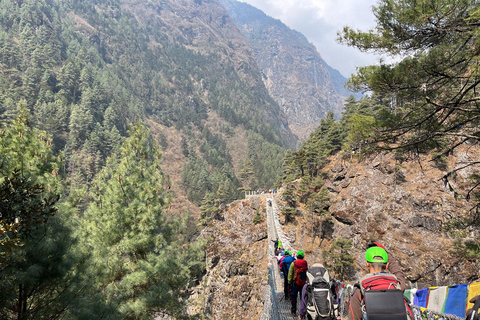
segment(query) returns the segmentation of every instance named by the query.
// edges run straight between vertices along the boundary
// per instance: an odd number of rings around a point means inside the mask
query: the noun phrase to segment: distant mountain
[[[220,0],[227,10],[233,20],[250,43],[258,65],[263,74],[264,83],[272,96],[286,113],[290,128],[301,140],[305,140],[314,129],[318,126],[320,121],[328,111],[332,110],[338,118],[342,111],[344,99],[352,93],[343,87],[347,79],[341,75],[338,71],[327,65],[315,48],[302,34],[289,28],[280,21],[272,18],[250,5],[233,0]]]

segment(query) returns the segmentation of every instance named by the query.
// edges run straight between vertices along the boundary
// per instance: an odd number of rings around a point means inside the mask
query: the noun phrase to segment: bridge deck
[[[275,226],[274,208],[276,208],[275,198],[267,198],[267,204],[268,200],[272,200],[272,206],[267,205],[267,225],[269,240],[269,254],[271,265],[273,268],[273,275],[274,281],[271,282],[274,287],[272,292],[275,292],[276,303],[272,303],[277,309],[278,317],[271,314],[271,319],[290,320],[295,319],[291,314],[291,303],[289,300],[285,300],[283,288],[283,280],[280,275],[279,271],[279,267],[276,261],[274,254],[275,249],[272,240],[278,239],[277,230]],[[299,310],[299,304],[296,309]]]

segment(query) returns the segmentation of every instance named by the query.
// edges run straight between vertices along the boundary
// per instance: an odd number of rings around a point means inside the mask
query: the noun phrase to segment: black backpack
[[[330,280],[328,272],[324,267],[313,267],[307,271],[307,275],[306,294],[308,295],[307,308],[307,314],[309,319],[316,320],[327,320],[334,319],[334,312],[333,299],[330,287]]]
[[[391,320],[409,320],[413,319],[413,314],[408,302],[405,298],[402,291],[398,280],[395,275],[384,272],[369,274],[360,280],[360,284],[356,285],[360,288],[362,297],[361,303],[362,307],[363,318],[370,320],[382,320],[386,319]]]

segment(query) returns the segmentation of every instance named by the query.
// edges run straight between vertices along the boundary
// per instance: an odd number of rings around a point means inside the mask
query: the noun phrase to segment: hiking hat
[[[297,255],[296,253],[297,257],[301,258],[299,257],[303,258],[304,256],[304,252],[300,250],[301,251],[297,251]]]
[[[374,262],[387,263],[388,261],[388,255],[387,253],[383,248],[379,247],[372,247],[368,249],[367,249],[365,254],[365,258],[367,262]],[[378,258],[378,257],[381,257],[381,260],[379,259]],[[377,257],[377,260],[374,258]]]
[[[288,250],[284,252],[284,255],[291,255],[290,250],[289,252]]]

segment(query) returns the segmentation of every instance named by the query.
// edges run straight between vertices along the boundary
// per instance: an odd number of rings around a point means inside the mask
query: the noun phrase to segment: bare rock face
[[[397,161],[392,154],[380,154],[360,162],[354,159],[347,161],[338,157],[326,169],[326,186],[330,192],[331,206],[329,210],[334,218],[334,229],[333,238],[353,239],[353,253],[359,268],[364,266],[364,251],[366,243],[371,240],[378,241],[385,245],[390,254],[396,257],[402,266],[406,276],[413,286],[424,287],[434,285],[450,285],[464,283],[480,277],[479,264],[474,262],[461,262],[451,254],[455,238],[453,232],[447,232],[446,228],[453,218],[468,215],[471,205],[464,199],[456,197],[449,187],[452,186],[462,194],[462,185],[468,178],[468,172],[458,172],[455,178],[447,182],[442,178],[446,172],[441,170],[424,155],[420,161]],[[449,168],[460,167],[462,159],[471,157],[473,152],[478,155],[478,150],[473,148],[457,151],[455,155],[449,157]],[[360,277],[364,271],[359,271],[355,277]],[[476,235],[466,234],[466,238]]]
[[[267,252],[268,242],[265,211],[265,203],[260,203],[258,199],[237,201],[229,205],[224,212],[222,221],[216,220],[202,232],[202,237],[208,240],[207,253],[207,272],[201,284],[197,289],[191,300],[196,304],[196,309],[192,306],[191,313],[203,312],[210,319],[259,319],[262,313],[264,301],[268,283],[268,257]],[[263,221],[254,225],[253,220],[258,211]]]
[[[305,140],[315,129],[328,111],[333,111],[338,116],[342,113],[344,99],[352,93],[343,88],[346,80],[338,71],[330,67],[322,58],[313,44],[309,43],[305,36],[298,32],[290,29],[280,21],[267,16],[261,11],[247,4],[232,0],[219,0],[227,9],[230,15],[250,44],[259,67],[263,74],[263,80],[270,94],[286,113],[292,132],[298,136],[301,140]]]

